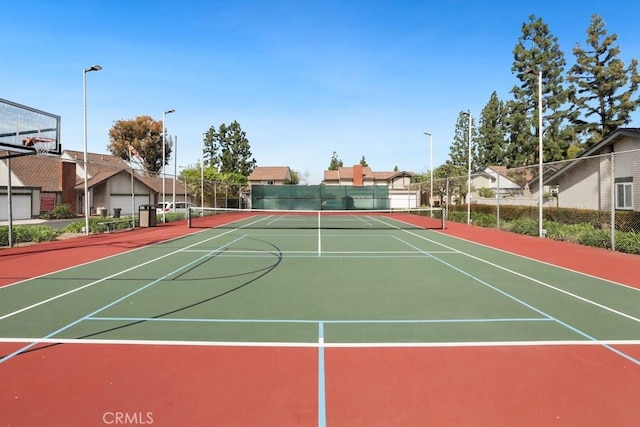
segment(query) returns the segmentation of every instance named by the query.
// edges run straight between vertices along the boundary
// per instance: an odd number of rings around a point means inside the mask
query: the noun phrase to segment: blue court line
[[[465,271],[430,253],[428,253],[396,236],[393,236],[397,239],[415,249],[426,254],[445,265],[481,284],[524,306],[536,312],[541,315],[554,321],[581,336],[591,341],[598,342],[599,340],[583,331],[549,314],[518,298]],[[637,359],[607,344],[602,344],[603,347],[619,355],[640,366],[640,359]],[[457,252],[464,253],[462,251]]]
[[[188,263],[169,273],[121,297],[83,317],[78,319],[55,331],[42,338],[48,339],[53,337],[59,333],[64,331],[76,325],[100,312],[105,310],[134,295],[164,280],[173,275],[198,263],[204,259],[211,257],[224,248],[244,238],[247,235],[243,235],[232,241],[200,257],[193,261]],[[0,359],[0,363],[7,361],[38,344],[38,340],[31,343],[11,353]]]
[[[326,397],[325,374],[324,345],[324,326],[323,322],[319,322],[318,325],[319,344],[318,349],[318,427],[326,427]]]

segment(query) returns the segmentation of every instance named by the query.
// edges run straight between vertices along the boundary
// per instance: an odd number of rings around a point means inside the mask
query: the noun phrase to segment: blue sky
[[[83,150],[82,70],[98,63],[104,70],[87,74],[89,152],[107,153],[108,131],[115,121],[149,115],[160,121],[164,110],[175,109],[176,113],[165,116],[167,131],[178,138],[177,166],[195,165],[200,159],[200,135],[210,127],[237,120],[247,135],[258,166],[288,166],[308,176],[308,183],[319,183],[334,151],[346,166],[358,163],[363,156],[375,171],[404,170],[423,172],[446,161],[459,112],[470,109],[477,117],[494,90],[503,101],[517,82],[511,71],[514,47],[530,14],[543,18],[556,36],[569,64],[573,63],[572,46],[584,42],[592,13],[603,16],[609,32],[618,34],[624,62],[640,57],[640,31],[629,17],[640,15],[640,2],[619,0],[613,8],[603,1],[543,0],[534,2],[476,1],[359,1],[241,1],[71,1],[25,0],[3,4],[2,65],[0,69],[0,97],[62,116],[62,148]],[[429,140],[422,132],[433,134],[433,160],[429,154]],[[634,113],[632,126],[640,127],[640,114]],[[166,171],[175,169],[172,160]]]

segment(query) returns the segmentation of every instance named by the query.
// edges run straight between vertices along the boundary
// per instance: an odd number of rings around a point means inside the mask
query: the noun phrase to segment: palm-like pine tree
[[[496,92],[494,91],[491,96],[489,101],[482,111],[480,116],[477,140],[478,154],[477,167],[482,170],[491,165],[502,165],[507,163],[505,158],[507,142],[505,138],[506,130],[506,107],[504,102],[500,101]]]
[[[566,106],[569,96],[569,90],[565,88],[563,74],[566,61],[555,36],[551,34],[546,23],[532,15],[522,27],[522,33],[514,50],[514,61],[512,69],[522,84],[513,88],[511,92],[515,97],[508,105],[510,134],[508,151],[514,166],[534,164],[537,160],[539,132],[543,132],[544,161],[560,160],[566,157],[566,153],[572,142],[573,134],[565,125],[570,118],[570,113]],[[543,119],[543,129],[539,129],[538,120],[539,109],[538,94],[538,80],[541,72],[542,77]]]
[[[628,68],[619,57],[622,49],[616,44],[617,34],[607,34],[606,26],[602,17],[594,13],[587,31],[586,50],[578,43],[572,51],[576,58],[576,62],[569,71],[567,80],[573,84],[570,101],[575,105],[574,109],[583,113],[580,117],[574,117],[573,121],[577,133],[587,147],[596,144],[605,135],[624,125],[629,124],[631,120],[630,114],[637,108],[640,98],[635,95],[640,81],[637,68],[638,60],[632,59]]]

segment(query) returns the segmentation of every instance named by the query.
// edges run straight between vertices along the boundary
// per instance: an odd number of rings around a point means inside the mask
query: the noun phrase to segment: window
[[[615,184],[616,188],[616,209],[633,209],[632,190],[632,182],[619,182]]]

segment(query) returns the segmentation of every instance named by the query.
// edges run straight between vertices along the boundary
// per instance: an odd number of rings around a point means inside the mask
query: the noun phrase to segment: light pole
[[[205,141],[205,137],[206,133],[202,133],[201,144],[201,199],[201,213],[204,217],[204,162],[204,155]]]
[[[163,191],[162,198],[162,222],[165,223],[166,221],[165,211],[166,209],[166,202],[165,198],[166,190],[165,175],[166,177],[165,168],[166,160],[165,137],[165,118],[166,114],[170,114],[176,111],[172,108],[171,110],[163,111],[162,122],[162,193]]]
[[[178,139],[176,134],[174,144],[174,166],[173,187],[173,196],[172,200],[173,202],[172,207],[172,211],[175,212],[176,206],[176,191],[177,169],[177,141]],[[185,201],[186,203],[186,198]]]
[[[469,122],[468,125],[468,169],[467,192],[467,225],[471,224],[471,216],[470,218],[471,212],[470,208],[471,200],[471,161],[472,163],[471,157],[472,151],[471,147],[472,141],[471,142],[472,130],[472,115],[469,110],[467,113]]]
[[[543,161],[543,122],[542,117],[543,113],[542,98],[542,71],[538,71],[538,121],[539,153],[538,151],[539,159],[538,171],[539,173],[539,216],[539,237],[543,237]]]
[[[426,135],[429,136],[430,156],[430,188],[429,205],[432,210],[433,206],[433,153],[432,134],[428,132],[422,132]],[[430,216],[433,216],[433,212],[431,209]]]
[[[83,69],[83,125],[84,135],[83,139],[84,157],[84,199],[85,221],[85,235],[89,235],[89,212],[90,206],[89,202],[88,185],[87,158],[87,106],[86,83],[86,73],[93,71],[98,71],[103,68],[99,65],[94,65],[89,68]]]
[[[541,70],[537,72],[538,88],[538,175],[539,185],[538,204],[539,202],[538,215],[539,237],[544,237],[543,228],[543,193],[544,189],[543,172],[543,114],[542,91],[542,72]],[[524,74],[537,75],[530,69],[526,69]]]

